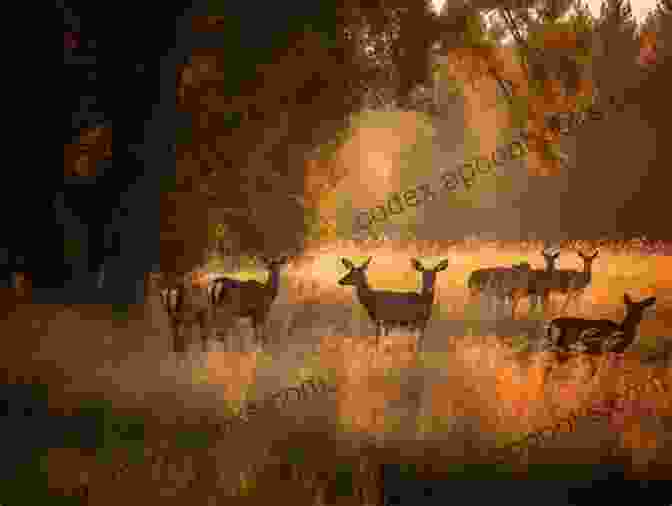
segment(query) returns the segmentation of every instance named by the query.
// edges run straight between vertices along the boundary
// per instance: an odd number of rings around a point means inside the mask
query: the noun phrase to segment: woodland
[[[46,165],[8,168],[6,186],[21,197],[1,200],[4,227],[0,247],[0,333],[4,341],[2,394],[10,416],[5,418],[0,504],[124,504],[268,504],[282,496],[294,504],[418,504],[455,497],[458,490],[478,501],[481,490],[518,503],[595,504],[608,492],[652,504],[639,481],[653,494],[671,467],[672,271],[667,203],[672,150],[668,131],[672,65],[672,2],[661,0],[644,20],[636,20],[626,0],[605,0],[597,14],[579,0],[447,0],[438,12],[430,0],[332,0],[258,3],[215,0],[181,4],[59,2],[57,15],[64,18],[64,64],[60,74],[40,72],[33,107],[41,109],[40,128],[63,142],[63,172]],[[248,352],[246,333],[219,328],[206,337],[204,308],[183,300],[195,292],[208,309],[216,304],[211,278],[226,275],[220,286],[234,294],[255,293],[251,331],[257,338],[256,316],[265,321],[268,341]],[[515,138],[525,138],[524,156],[511,156],[497,176],[480,174],[467,189],[465,174],[431,154],[458,151],[464,168],[472,155],[487,158]],[[403,191],[406,208],[360,236],[353,235],[353,218],[386,202],[390,211]],[[592,345],[600,339],[628,350],[598,354],[544,349],[556,329],[555,345],[568,347],[572,330]],[[197,308],[203,350],[178,349],[178,319]],[[382,322],[420,324],[396,313],[409,306],[428,328],[427,336],[380,334]],[[458,173],[466,184],[413,207],[405,189],[426,190],[430,178],[452,187]],[[245,316],[243,296],[219,301],[232,316]],[[572,317],[551,319],[558,296],[557,290]],[[479,290],[495,316],[470,298]]]

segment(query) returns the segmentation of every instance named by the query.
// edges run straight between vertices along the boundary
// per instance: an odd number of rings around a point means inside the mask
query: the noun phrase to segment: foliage
[[[288,195],[306,195],[306,170],[332,171],[330,160],[351,134],[350,117],[378,97],[401,104],[417,84],[429,82],[429,49],[438,36],[435,16],[428,1],[401,6],[377,4],[362,6],[349,0],[335,0],[310,4],[268,5],[266,14],[275,20],[271,29],[251,30],[255,19],[236,5],[219,0],[210,2],[210,16],[193,20],[195,32],[211,32],[219,41],[219,48],[194,50],[188,63],[179,69],[178,110],[194,118],[190,143],[179,142],[176,148],[178,163],[175,191],[163,193],[162,248],[162,264],[178,270],[191,267],[208,241],[208,230],[192,229],[193,223],[201,223],[208,206],[231,209],[225,222],[241,239],[241,251],[268,250],[269,254],[301,245],[306,230],[313,230],[315,220],[305,208],[313,204],[300,205]],[[324,174],[329,183],[317,189],[329,193],[345,173]],[[199,206],[205,192],[207,205]]]
[[[400,185],[402,189],[414,187],[420,182],[424,182],[426,178],[434,173],[435,169],[433,160],[434,148],[434,139],[436,132],[427,116],[419,114],[416,124],[416,137],[415,142],[405,147],[400,156],[400,165],[399,169],[400,177]]]

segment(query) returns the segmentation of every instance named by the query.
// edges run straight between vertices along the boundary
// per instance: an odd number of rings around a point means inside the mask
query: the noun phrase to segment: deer
[[[585,353],[589,355],[597,355],[609,352],[614,353],[624,353],[636,340],[638,326],[641,322],[646,309],[655,304],[657,297],[650,297],[638,302],[633,301],[629,295],[625,293],[623,299],[626,309],[626,313],[622,322],[618,323],[605,319],[594,320],[571,317],[562,317],[553,319],[547,327],[545,339],[547,344],[552,350],[567,353],[571,351]]]
[[[530,311],[538,304],[540,298],[545,305],[548,301],[547,292],[547,287],[551,282],[553,274],[556,271],[555,264],[561,252],[556,249],[546,248],[540,252],[544,259],[546,266],[544,270],[533,270],[530,279],[528,290],[528,295],[530,298]]]
[[[507,267],[499,267],[480,269],[472,272],[468,280],[467,284],[470,291],[470,296],[472,300],[477,296],[484,295],[489,295],[493,300],[493,302],[511,300],[512,304],[512,319],[515,319],[515,314],[519,301],[528,294],[531,275],[531,269],[530,264],[525,262]]]
[[[173,340],[173,352],[179,355],[186,353],[187,342],[183,333],[186,327],[198,323],[201,331],[201,341],[203,353],[208,351],[208,340],[212,329],[209,299],[208,294],[207,279],[201,272],[195,271],[190,274],[179,276],[160,291],[161,300],[164,309],[168,315],[171,327]]]
[[[280,268],[287,263],[289,257],[285,256],[277,260],[261,257],[269,272],[267,283],[262,283],[255,280],[241,281],[224,277],[213,280],[210,286],[210,298],[213,315],[217,308],[224,308],[232,318],[250,318],[254,329],[254,335],[257,345],[267,344],[266,328],[268,316],[272,305],[278,294],[279,288]]]
[[[413,292],[400,292],[376,290],[371,289],[368,283],[366,272],[373,257],[369,257],[361,267],[357,267],[349,260],[342,257],[341,262],[349,272],[337,282],[342,286],[355,286],[358,300],[366,310],[371,320],[376,325],[376,345],[378,345],[381,334],[388,335],[391,328],[398,327],[407,327],[419,331],[418,344],[418,349],[421,349],[425,331],[431,315],[435,293],[434,288],[437,273],[444,270],[448,267],[448,260],[444,259],[432,269],[427,269],[416,259],[411,259],[411,265],[418,271],[422,273],[422,289],[421,293]]]
[[[555,293],[566,295],[566,298],[560,311],[560,315],[564,314],[573,299],[578,310],[579,298],[590,284],[592,280],[592,264],[599,254],[599,250],[592,255],[587,255],[578,250],[577,253],[583,261],[584,267],[583,271],[569,270],[555,270],[550,274],[545,277],[545,286],[543,292],[545,306],[550,308],[550,296]]]

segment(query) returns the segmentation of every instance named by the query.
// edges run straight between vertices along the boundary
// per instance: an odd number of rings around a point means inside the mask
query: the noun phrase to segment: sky
[[[645,18],[646,14],[656,6],[656,0],[630,0],[634,18],[635,17],[639,23]],[[598,16],[600,11],[600,7],[602,3],[602,0],[582,0],[589,5],[588,6],[593,16]],[[442,7],[446,0],[432,0],[434,5],[438,10]]]

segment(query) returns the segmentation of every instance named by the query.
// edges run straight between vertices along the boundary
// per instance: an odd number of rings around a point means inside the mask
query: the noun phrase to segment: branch
[[[511,11],[508,7],[500,9],[500,14],[508,25],[511,32],[516,42],[521,48],[525,50],[521,56],[521,65],[525,78],[529,80],[529,75],[527,61],[527,57],[529,53],[529,48],[526,42],[521,35],[516,24]]]

